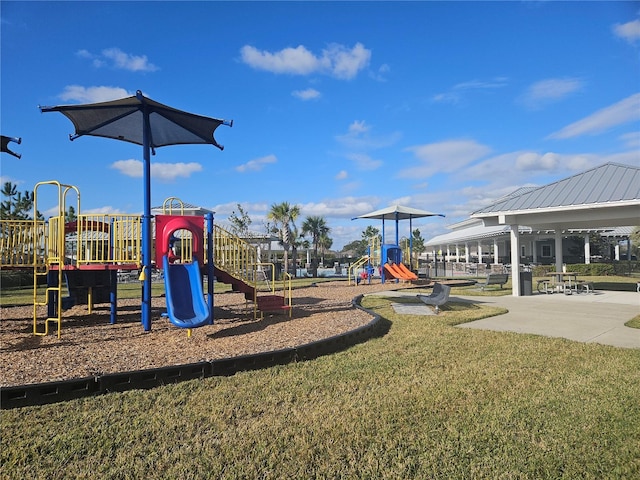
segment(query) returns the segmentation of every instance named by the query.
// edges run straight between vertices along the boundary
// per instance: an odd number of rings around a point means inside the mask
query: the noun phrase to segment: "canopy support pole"
[[[150,180],[151,175],[150,160],[150,129],[149,114],[147,109],[143,107],[143,170],[144,192],[144,209],[142,229],[142,255],[143,267],[142,271],[143,275],[142,302],[142,324],[145,331],[151,331],[151,245],[152,241],[151,228],[151,203]]]

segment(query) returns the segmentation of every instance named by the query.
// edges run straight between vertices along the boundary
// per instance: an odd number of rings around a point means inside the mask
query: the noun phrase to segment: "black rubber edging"
[[[241,371],[256,370],[289,363],[309,360],[340,351],[374,337],[384,335],[388,330],[388,325],[384,325],[379,315],[359,305],[362,294],[351,301],[353,306],[365,311],[374,317],[366,324],[348,332],[295,347],[249,355],[240,356],[195,363],[100,375],[74,379],[0,388],[0,409],[10,409],[49,404],[114,392],[121,392],[138,389],[148,389],[184,381],[215,376],[230,376]]]

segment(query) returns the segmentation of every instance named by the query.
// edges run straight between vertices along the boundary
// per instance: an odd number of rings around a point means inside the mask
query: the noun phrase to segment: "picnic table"
[[[550,272],[549,274],[552,278],[552,287],[555,291],[564,293],[568,295],[572,294],[573,292],[578,293],[577,272]]]

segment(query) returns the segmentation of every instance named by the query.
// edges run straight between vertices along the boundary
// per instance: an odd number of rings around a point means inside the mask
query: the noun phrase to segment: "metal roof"
[[[474,212],[472,216],[502,212],[520,212],[541,209],[590,205],[598,205],[632,201],[640,201],[640,168],[632,166],[612,163],[602,165],[559,181],[528,191],[519,195],[512,194],[499,200],[493,204]]]
[[[183,202],[173,202],[169,205],[165,205],[153,207],[152,206],[151,211],[155,214],[169,214],[180,215],[182,211],[186,215],[203,216],[208,213],[215,213],[214,211],[195,205]]]

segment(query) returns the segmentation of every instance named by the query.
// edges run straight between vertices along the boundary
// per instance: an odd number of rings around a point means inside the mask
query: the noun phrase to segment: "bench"
[[[429,295],[418,294],[417,297],[424,303],[435,307],[435,312],[439,314],[439,307],[446,304],[448,301],[451,288],[450,286],[438,283],[434,283],[433,292]]]
[[[509,274],[505,273],[489,273],[484,283],[480,284],[482,291],[486,286],[493,285],[500,285],[501,290],[504,284],[508,281]]]
[[[538,293],[540,293],[553,294],[554,292],[553,288],[551,284],[551,279],[547,278],[542,278],[544,279],[539,279],[537,282],[537,289]]]
[[[594,283],[589,281],[582,281],[577,284],[577,286],[578,292],[593,293],[594,291]]]

